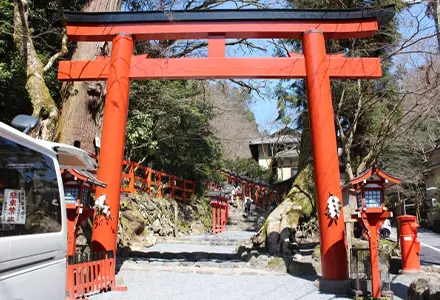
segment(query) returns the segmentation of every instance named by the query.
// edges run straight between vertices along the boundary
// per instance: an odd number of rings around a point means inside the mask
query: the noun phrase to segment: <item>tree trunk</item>
[[[33,108],[33,115],[42,120],[39,132],[35,134],[36,137],[46,140],[52,140],[54,136],[58,114],[58,110],[54,101],[51,96],[44,80],[44,66],[35,49],[30,32],[28,23],[29,9],[27,0],[14,0],[14,43],[19,53],[25,58],[26,62],[27,81],[25,86],[31,100]]]
[[[262,228],[259,231],[252,239],[255,246],[259,246],[265,244],[267,251],[272,255],[278,253],[282,253],[287,254],[285,250],[289,251],[289,245],[294,236],[300,217],[305,216],[310,216],[316,211],[315,200],[315,192],[313,176],[313,169],[311,151],[311,139],[307,114],[304,118],[303,131],[302,131],[299,162],[298,168],[299,170],[290,191],[284,200],[268,217]]]
[[[63,143],[72,144],[76,140],[81,141],[81,148],[93,152],[94,148],[93,143],[94,138],[101,135],[101,130],[106,88],[106,82],[70,82],[63,85],[62,92],[62,109],[57,131],[57,140]],[[96,56],[102,56],[109,55],[111,46],[105,43],[79,42],[71,60],[88,60],[95,59]],[[98,12],[119,11],[121,6],[121,0],[91,0],[83,9],[84,12]]]
[[[436,0],[433,5],[434,5],[433,18],[434,18],[436,34],[438,51],[440,52],[440,26],[439,22],[440,14],[440,1],[438,0]]]

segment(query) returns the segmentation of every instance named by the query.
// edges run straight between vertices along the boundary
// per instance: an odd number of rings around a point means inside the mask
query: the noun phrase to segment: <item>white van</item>
[[[65,299],[66,277],[67,225],[63,186],[60,172],[60,168],[69,168],[93,170],[97,167],[96,163],[86,152],[72,146],[37,140],[15,129],[0,122],[0,300],[58,300]]]

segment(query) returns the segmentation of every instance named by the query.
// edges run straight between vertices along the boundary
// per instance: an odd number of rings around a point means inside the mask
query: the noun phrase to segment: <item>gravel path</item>
[[[141,300],[145,299],[152,300],[208,300],[212,299],[219,300],[260,300],[277,299],[281,300],[288,299],[312,299],[314,300],[335,299],[335,295],[321,294],[313,284],[313,279],[308,280],[287,275],[277,275],[273,274],[261,275],[248,275],[244,274],[238,275],[227,275],[212,273],[194,273],[154,270],[152,269],[144,271],[132,270],[121,271],[120,273],[124,278],[124,282],[128,287],[128,291],[124,292],[111,292],[90,297],[89,300]],[[338,297],[338,299],[351,299],[349,298]]]
[[[296,277],[285,274],[277,274],[255,269],[231,269],[209,268],[161,267],[153,266],[140,266],[129,269],[123,267],[119,273],[129,290],[125,292],[112,292],[91,296],[89,300],[141,300],[145,299],[152,300],[208,300],[212,299],[219,300],[265,300],[272,299],[276,300],[293,299],[297,300],[302,299],[320,300],[331,299],[353,299],[346,297],[341,297],[330,294],[321,294],[314,284],[316,277]],[[393,275],[391,287],[395,295],[394,300],[407,299],[407,290],[409,285],[418,276],[398,275]]]

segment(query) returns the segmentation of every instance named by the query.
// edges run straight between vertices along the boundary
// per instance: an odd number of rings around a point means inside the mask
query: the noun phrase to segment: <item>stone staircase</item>
[[[145,267],[182,267],[230,268],[234,269],[241,268],[249,268],[247,262],[243,260],[238,250],[240,246],[246,245],[250,245],[250,239],[263,224],[268,214],[263,210],[253,206],[249,215],[247,218],[243,217],[243,210],[235,207],[231,206],[228,222],[226,228],[226,232],[215,235],[209,234],[189,236],[173,237],[157,237],[157,243],[150,247],[144,247],[135,251],[131,251],[129,257],[118,259],[118,266],[125,265],[141,264]]]
[[[257,231],[261,228],[269,214],[266,210],[256,207],[253,205],[249,214],[247,218],[243,216],[244,210],[241,204],[240,208],[235,207],[231,205],[229,211],[229,216],[226,228],[226,231]]]
[[[132,251],[129,258],[120,258],[119,265],[123,264],[126,266],[134,263],[143,265],[145,267],[169,267],[226,268],[246,268],[247,264],[241,258],[237,251],[239,246],[246,243],[255,232],[237,231],[229,231],[224,233],[215,235],[202,235],[188,236],[176,238],[168,237],[158,239],[157,243],[151,247],[138,250],[139,251]]]

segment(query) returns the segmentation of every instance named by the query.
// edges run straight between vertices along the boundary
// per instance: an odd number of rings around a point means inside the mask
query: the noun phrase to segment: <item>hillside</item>
[[[220,139],[225,158],[233,160],[237,157],[244,158],[251,158],[251,153],[249,149],[249,141],[254,139],[260,137],[257,124],[254,116],[248,106],[249,96],[246,91],[232,87],[222,81],[210,87],[210,99],[214,106],[214,111],[215,115],[210,124],[214,128],[215,136]]]

